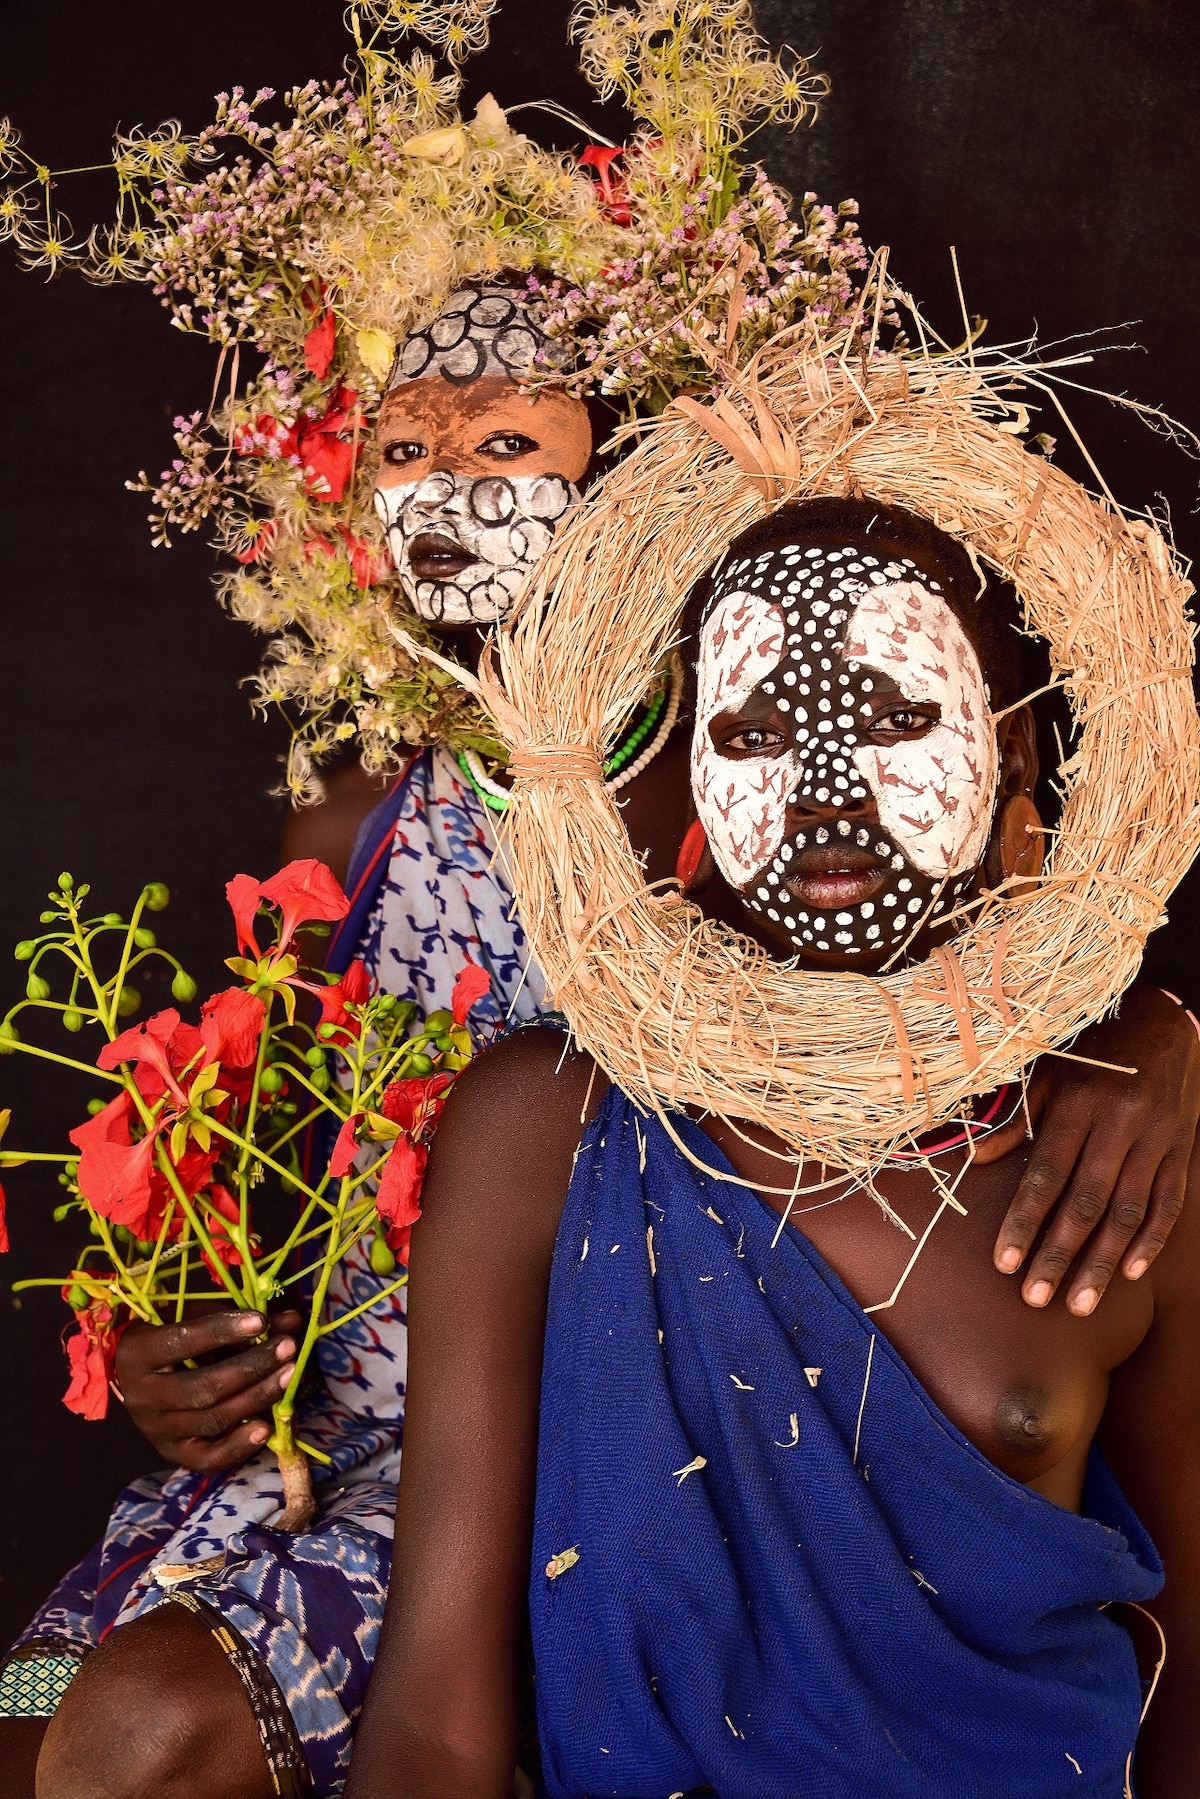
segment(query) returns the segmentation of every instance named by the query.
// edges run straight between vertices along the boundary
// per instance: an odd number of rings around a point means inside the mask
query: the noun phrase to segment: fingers
[[[278,1402],[294,1374],[294,1363],[287,1362],[253,1385],[226,1397],[199,1387],[193,1390],[190,1403],[180,1409],[162,1413],[158,1421],[161,1436],[170,1444],[191,1446],[198,1453],[207,1453],[205,1446],[220,1451],[241,1426],[248,1427],[245,1440],[255,1447],[266,1441],[270,1431],[262,1416]]]
[[[169,1371],[175,1364],[202,1357],[231,1346],[237,1346],[262,1333],[265,1321],[260,1313],[226,1310],[168,1325],[133,1324],[124,1334],[118,1351],[117,1372],[123,1386],[142,1374]]]
[[[1189,1175],[1189,1155],[1181,1150],[1163,1160],[1154,1179],[1144,1226],[1130,1246],[1122,1263],[1123,1273],[1131,1280],[1140,1279],[1162,1249],[1183,1210]]]
[[[1086,1272],[1082,1268],[1071,1285],[1077,1301],[1071,1308],[1085,1314],[1095,1307],[1123,1251],[1144,1217],[1158,1160],[1151,1152],[1128,1154],[1125,1134],[1114,1131],[1090,1136],[1058,1207],[1033,1256],[1022,1287],[1022,1297],[1033,1307],[1047,1306],[1086,1242],[1096,1233]],[[1049,1185],[1048,1180],[1041,1188],[1043,1198]]]
[[[270,1434],[270,1427],[261,1421],[241,1425],[214,1442],[199,1437],[176,1440],[172,1445],[171,1460],[178,1465],[200,1473],[216,1473],[237,1467],[248,1460],[262,1448]]]
[[[1087,1136],[1089,1120],[1065,1110],[1054,1114],[1036,1136],[1027,1163],[998,1234],[994,1251],[995,1266],[1003,1273],[1013,1273],[1021,1266],[1039,1230],[1063,1193],[1078,1162]],[[1125,1151],[1123,1144],[1102,1197],[1106,1199],[1123,1162]],[[1080,1206],[1086,1206],[1080,1194]]]

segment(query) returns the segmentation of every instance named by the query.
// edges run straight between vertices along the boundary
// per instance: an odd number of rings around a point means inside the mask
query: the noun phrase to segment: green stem
[[[10,1051],[27,1054],[71,1068],[80,1073],[119,1085],[124,1085],[121,1076],[97,1069],[94,1065],[82,1062],[19,1040],[5,1039],[0,1047],[5,1052]],[[23,1002],[8,1015],[13,1016],[26,1005],[36,1002]]]
[[[319,1327],[318,1335],[323,1336],[340,1328],[389,1298],[407,1284],[408,1278],[407,1270],[404,1275],[398,1278],[382,1291],[343,1314],[339,1315],[336,1319]]]

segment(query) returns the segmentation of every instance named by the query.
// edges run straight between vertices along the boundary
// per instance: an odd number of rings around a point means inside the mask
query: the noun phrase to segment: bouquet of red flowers
[[[70,1133],[71,1152],[55,1155],[0,1150],[0,1166],[57,1160],[68,1196],[56,1218],[83,1211],[92,1237],[68,1280],[20,1283],[61,1286],[79,1329],[66,1339],[71,1377],[64,1403],[89,1419],[105,1416],[119,1332],[131,1318],[157,1323],[180,1319],[191,1304],[217,1301],[263,1313],[289,1287],[306,1294],[306,1322],[290,1384],[273,1409],[273,1447],[285,1482],[281,1529],[302,1529],[314,1511],[307,1446],[293,1434],[296,1395],[317,1340],[403,1286],[411,1226],[416,1219],[429,1137],[451,1083],[472,1053],[465,1019],[490,985],[485,972],[469,962],[457,977],[451,1008],[419,1021],[414,1005],[375,990],[361,961],[337,978],[304,966],[297,933],[325,929],[347,914],[347,897],[324,864],[298,860],[264,883],[240,874],[226,886],[240,952],[227,963],[240,982],[204,1000],[195,1023],[172,1008],[125,1028],[142,1003],[133,980],[140,966],[156,960],[170,968],[172,997],[185,1006],[196,999],[196,985],[144,921],[169,903],[161,882],[145,887],[128,921],[116,913],[84,917],[88,887],[63,874],[42,915],[43,934],[16,945],[15,957],[29,965],[25,997],[0,1021],[0,1052],[24,1052],[104,1082],[84,1121]],[[364,1238],[382,1286],[373,1299],[335,1318],[325,1316],[326,1291],[335,1266]],[[24,1040],[29,1012],[55,1012],[69,1035],[98,1031],[105,1041],[93,1061]],[[254,1190],[272,1179],[297,1197],[289,1228],[268,1248],[255,1230]],[[334,1145],[323,1167],[309,1168],[305,1153],[322,1123]],[[8,1245],[0,1190],[0,1248]]]

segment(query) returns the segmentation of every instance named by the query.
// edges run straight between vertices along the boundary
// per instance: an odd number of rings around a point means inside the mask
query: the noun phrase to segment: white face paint
[[[697,719],[692,752],[692,784],[697,810],[720,871],[750,909],[763,915],[800,949],[860,956],[898,949],[923,924],[950,910],[967,891],[986,850],[997,788],[998,758],[986,687],[976,652],[933,581],[908,558],[881,559],[863,541],[827,549],[787,543],[725,566],[699,641]],[[757,691],[772,703],[755,718],[774,738],[763,754],[717,749],[710,728],[721,713],[737,715]],[[805,818],[789,835],[788,808]],[[919,708],[915,725],[897,721]]]
[[[692,787],[698,814],[719,870],[733,887],[741,889],[778,850],[784,837],[786,800],[796,781],[797,765],[794,755],[739,761],[728,760],[713,745],[709,726],[721,712],[738,710],[778,665],[784,647],[785,627],[781,609],[758,595],[735,591],[720,601],[702,628],[697,671],[697,716],[692,745]]]
[[[996,739],[982,671],[974,649],[945,601],[917,579],[883,584],[867,589],[851,613],[843,653],[846,663],[860,662],[892,678],[907,700],[932,702],[940,708],[941,719],[924,738],[885,746],[863,744],[854,750],[854,761],[875,796],[881,821],[906,857],[925,874],[939,879],[978,865],[989,835],[998,770]]]
[[[376,489],[375,502],[404,591],[414,610],[423,618],[448,624],[493,623],[506,617],[518,588],[547,550],[558,525],[581,496],[575,484],[556,474],[468,477],[437,469],[416,482]],[[451,580],[442,581],[416,577],[409,556],[410,543],[420,533],[432,533],[457,545],[475,559]]]

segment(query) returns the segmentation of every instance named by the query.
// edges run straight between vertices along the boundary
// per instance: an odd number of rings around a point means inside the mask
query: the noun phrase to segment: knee
[[[37,1768],[36,1799],[218,1799],[252,1793],[257,1785],[252,1768],[248,1785],[239,1772],[237,1746],[249,1726],[252,1746],[256,1741],[248,1706],[222,1661],[215,1666],[204,1652],[212,1649],[211,1638],[192,1616],[167,1605],[118,1631],[83,1664],[46,1732]]]

